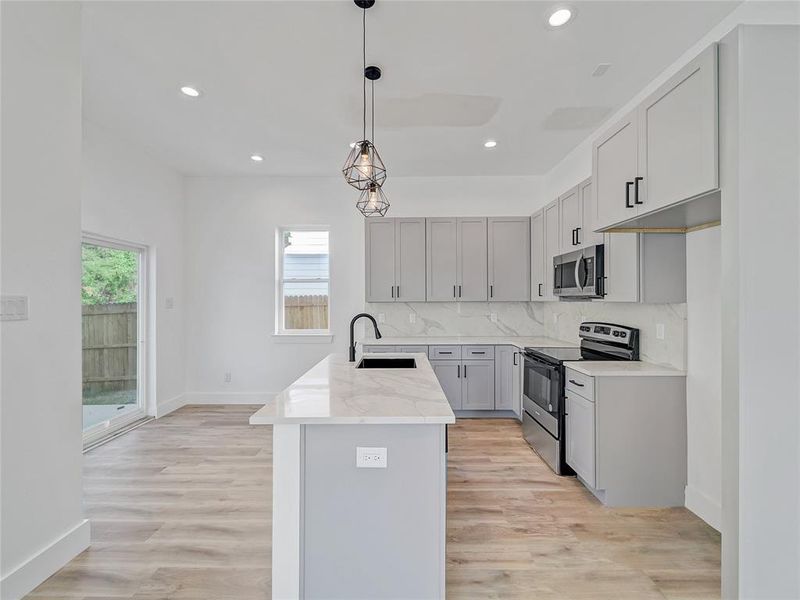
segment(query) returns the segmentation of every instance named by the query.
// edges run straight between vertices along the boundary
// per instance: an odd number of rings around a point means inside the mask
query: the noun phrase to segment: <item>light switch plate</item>
[[[665,339],[665,328],[664,324],[656,324],[656,335],[657,339],[661,340]]]
[[[28,320],[28,296],[1,295],[0,298],[0,320],[8,321]]]
[[[357,447],[356,464],[357,468],[387,468],[387,448],[383,447]]]

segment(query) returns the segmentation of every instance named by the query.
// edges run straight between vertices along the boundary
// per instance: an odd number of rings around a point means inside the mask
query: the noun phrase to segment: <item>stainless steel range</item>
[[[543,347],[528,347],[524,349],[523,427],[524,437],[535,451],[558,475],[570,475],[574,472],[568,467],[565,461],[564,367],[565,362],[587,360],[639,360],[639,330],[619,325],[597,322],[583,322],[579,328],[580,346],[569,348]]]

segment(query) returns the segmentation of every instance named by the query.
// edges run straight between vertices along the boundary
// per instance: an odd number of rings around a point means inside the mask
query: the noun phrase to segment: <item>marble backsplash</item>
[[[653,304],[594,302],[494,303],[488,302],[438,303],[368,303],[365,310],[378,318],[383,335],[387,337],[438,336],[444,335],[477,336],[510,335],[533,336],[542,335],[578,344],[578,325],[583,320],[603,321],[640,328],[640,350],[642,360],[682,368],[686,367],[686,304]],[[664,339],[658,339],[656,333],[658,324],[664,325]]]

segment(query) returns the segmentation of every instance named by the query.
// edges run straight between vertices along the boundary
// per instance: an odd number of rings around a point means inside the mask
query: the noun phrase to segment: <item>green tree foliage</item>
[[[137,254],[133,252],[83,244],[82,249],[82,304],[128,303],[136,301],[136,293],[138,276],[137,259]]]

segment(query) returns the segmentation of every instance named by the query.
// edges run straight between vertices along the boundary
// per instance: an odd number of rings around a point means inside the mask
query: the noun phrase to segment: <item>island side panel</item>
[[[303,597],[310,599],[333,598],[418,598],[431,599],[444,597],[446,473],[444,424],[418,425],[309,425],[305,427],[303,487]],[[357,446],[387,448],[387,468],[356,468],[356,450]]]
[[[278,424],[273,426],[273,494],[272,529],[272,597],[278,599],[296,599],[301,597],[301,508],[303,476],[303,440],[305,426],[296,424]]]

